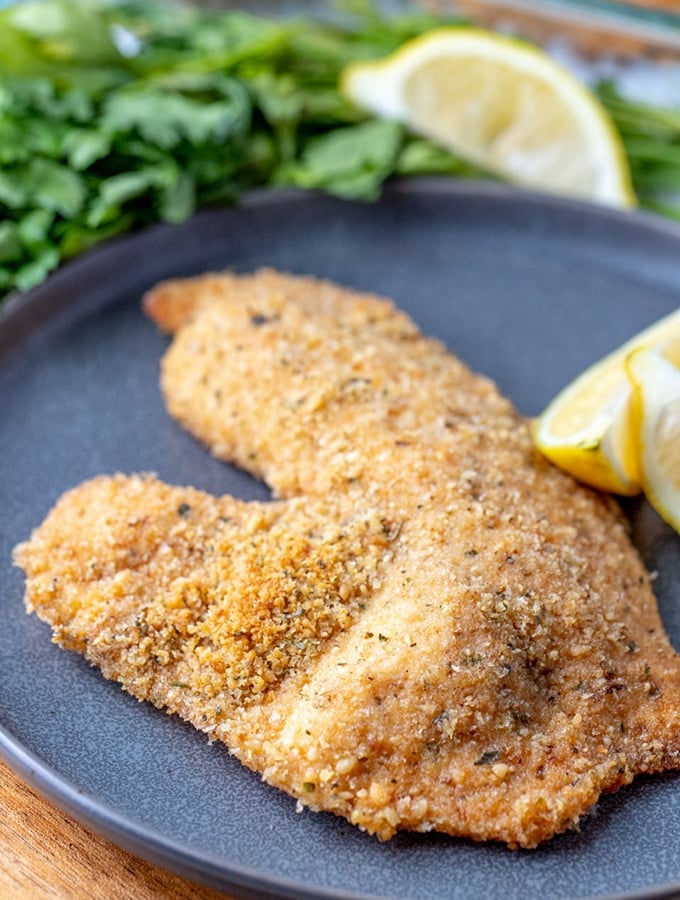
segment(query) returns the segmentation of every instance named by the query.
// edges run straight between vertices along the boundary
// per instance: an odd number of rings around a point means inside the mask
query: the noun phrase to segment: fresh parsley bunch
[[[325,189],[347,197],[374,199],[383,180],[397,170],[467,171],[464,164],[422,142],[410,141],[398,124],[364,120],[339,97],[336,87],[338,73],[349,59],[388,52],[432,23],[428,17],[414,17],[388,23],[369,15],[355,31],[307,21],[271,21],[239,12],[213,13],[172,4],[85,2],[81,0],[36,0],[0,12],[0,293],[36,286],[61,262],[116,234],[157,221],[181,222],[201,205],[235,200],[245,188],[266,184],[288,184]]]

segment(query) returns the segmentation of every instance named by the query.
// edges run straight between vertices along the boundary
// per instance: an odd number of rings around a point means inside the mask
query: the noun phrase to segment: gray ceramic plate
[[[22,611],[22,574],[10,565],[11,548],[38,524],[62,491],[99,472],[152,470],[168,481],[251,498],[267,497],[267,490],[242,473],[215,461],[167,416],[157,388],[158,362],[167,342],[139,312],[139,295],[159,278],[230,266],[245,271],[263,264],[330,277],[339,282],[392,295],[419,323],[480,371],[491,374],[525,414],[536,414],[558,389],[586,365],[680,303],[680,231],[662,221],[481,186],[430,181],[396,186],[376,205],[351,204],[306,193],[258,193],[236,209],[206,212],[177,228],[162,227],[115,242],[62,269],[42,287],[5,307],[0,334],[0,748],[9,764],[52,800],[119,844],[180,873],[242,896],[456,898],[560,898],[632,893],[636,896],[667,895],[680,889],[680,775],[641,779],[617,794],[603,798],[576,833],[561,836],[533,853],[434,836],[402,835],[383,845],[328,814],[296,813],[294,801],[266,785],[191,727],[129,697],[79,658],[52,646],[48,628]],[[628,504],[637,543],[657,577],[662,614],[677,647],[680,642],[680,540],[640,501]]]

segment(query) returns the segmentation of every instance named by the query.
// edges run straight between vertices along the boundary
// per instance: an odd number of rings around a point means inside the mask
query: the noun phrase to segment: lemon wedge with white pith
[[[579,81],[540,50],[522,42],[477,28],[440,28],[410,41],[386,59],[350,64],[341,77],[341,91],[352,103],[377,115],[406,123],[412,130],[439,143],[463,157],[517,184],[621,207],[633,206],[635,199],[623,145],[605,109]]]
[[[626,359],[638,349],[656,347],[670,362],[680,361],[680,309],[638,334],[616,350],[589,368],[560,392],[533,424],[533,436],[537,448],[559,467],[585,483],[602,490],[625,495],[636,495],[643,488],[636,437],[631,418],[632,386],[626,372]]]
[[[632,417],[639,458],[642,484],[647,498],[665,520],[680,532],[680,369],[666,358],[658,349],[642,349],[631,354],[626,361],[626,371],[633,386]]]

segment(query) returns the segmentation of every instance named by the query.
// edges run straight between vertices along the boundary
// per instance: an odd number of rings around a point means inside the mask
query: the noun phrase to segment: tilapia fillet
[[[603,791],[616,789],[640,773],[680,767],[680,663],[664,632],[648,578],[612,503],[561,474],[535,453],[525,423],[489,381],[474,374],[387,301],[324,283],[265,271],[249,276],[217,275],[159,285],[145,300],[146,311],[166,330],[177,332],[161,366],[163,388],[170,412],[219,457],[247,468],[271,485],[276,500],[255,504],[163,484],[151,476],[101,477],[66,494],[15,557],[27,575],[26,604],[52,625],[56,641],[80,652],[133,695],[179,714],[227,746],[246,765],[314,810],[329,810],[385,840],[400,829],[429,830],[529,847],[573,826]]]

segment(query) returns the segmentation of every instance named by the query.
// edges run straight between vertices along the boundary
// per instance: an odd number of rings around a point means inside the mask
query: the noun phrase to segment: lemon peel
[[[662,348],[643,348],[630,353],[625,363],[626,371],[632,385],[632,420],[640,466],[642,486],[648,500],[665,520],[680,533],[680,369],[667,357],[680,358],[680,340],[665,354]]]
[[[556,465],[583,482],[599,489],[624,495],[634,495],[642,491],[642,477],[631,407],[632,389],[626,368],[626,359],[638,349],[655,347],[671,361],[680,360],[680,309],[642,331],[581,374],[560,392],[532,424],[532,433],[537,448]]]

